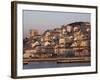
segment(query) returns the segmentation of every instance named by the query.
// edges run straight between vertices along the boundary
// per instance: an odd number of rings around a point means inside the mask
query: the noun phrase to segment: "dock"
[[[75,63],[80,62],[90,62],[91,61],[90,57],[69,57],[63,58],[60,57],[56,58],[24,58],[23,61],[24,64],[28,64],[30,62],[50,62],[51,61],[59,63],[73,63],[77,62]]]

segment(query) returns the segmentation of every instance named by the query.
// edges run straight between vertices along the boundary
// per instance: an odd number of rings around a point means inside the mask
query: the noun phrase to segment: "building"
[[[37,52],[35,48],[29,48],[28,50],[28,48],[24,50],[25,54],[24,52],[23,58],[29,58],[34,56],[36,55],[32,54]]]
[[[51,32],[48,30],[47,31],[46,30],[42,36],[42,39],[40,39],[44,42],[51,42],[52,40]]]
[[[31,29],[29,32],[29,38],[32,37],[39,35],[38,30],[34,29]]]
[[[66,42],[65,36],[64,38],[63,36],[59,38],[59,44],[65,44]]]
[[[51,34],[53,36],[59,36],[60,34],[60,32],[54,31],[52,31]]]

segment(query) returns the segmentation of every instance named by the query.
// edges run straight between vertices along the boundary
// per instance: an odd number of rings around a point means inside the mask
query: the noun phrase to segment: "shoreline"
[[[64,58],[58,57],[56,58],[24,58],[23,60],[23,64],[27,64],[31,62],[53,62],[51,61],[58,63],[72,63],[85,62],[90,62],[91,60],[91,58],[89,57],[70,57]]]

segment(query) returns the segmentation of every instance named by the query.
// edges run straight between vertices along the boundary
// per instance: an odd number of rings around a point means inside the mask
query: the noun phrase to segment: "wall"
[[[11,66],[10,66],[11,64],[11,10],[10,12],[11,8],[10,9],[11,5],[11,0],[0,0],[0,80],[13,80],[15,79],[11,79],[10,76],[10,72],[11,68],[10,70]],[[100,77],[100,70],[99,68],[99,73],[97,74],[85,75],[81,75],[67,76],[53,77],[37,78],[30,78],[27,80],[100,80],[99,75]],[[98,0],[29,0],[31,1],[35,1],[39,2],[38,1],[43,2],[60,3],[69,4],[73,4],[88,5],[99,5],[100,1]],[[98,34],[100,34],[99,30],[100,30],[98,27]],[[99,21],[100,21],[99,17],[100,17],[99,15],[98,17]],[[100,67],[100,64],[98,64],[98,67]],[[98,44],[99,46],[100,42],[98,42]],[[100,53],[98,56],[99,57],[100,57]],[[99,59],[98,61],[100,61],[100,58]],[[99,40],[100,38],[100,37],[98,38]],[[99,51],[98,54],[100,51],[100,49]],[[23,78],[22,80],[24,80]],[[99,12],[100,14],[100,11]]]

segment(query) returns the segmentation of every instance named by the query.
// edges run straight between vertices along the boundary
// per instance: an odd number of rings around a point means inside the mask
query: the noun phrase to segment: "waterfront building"
[[[35,54],[32,54],[37,52],[35,48],[27,48],[29,49],[25,49],[24,52],[25,52],[23,56],[25,58],[29,58],[35,56]]]

